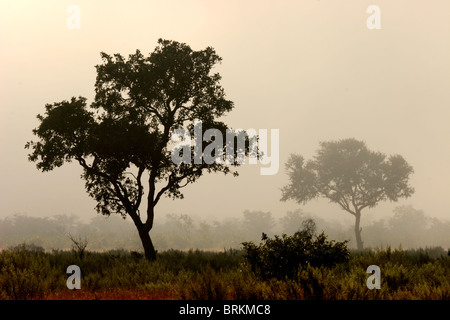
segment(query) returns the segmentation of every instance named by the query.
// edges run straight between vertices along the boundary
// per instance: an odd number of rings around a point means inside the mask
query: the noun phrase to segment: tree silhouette
[[[344,210],[355,216],[355,233],[358,251],[363,249],[360,224],[361,213],[363,209],[375,207],[381,201],[388,200],[395,201],[403,197],[409,197],[415,190],[408,185],[409,175],[413,173],[413,168],[399,155],[387,156],[379,152],[370,151],[364,142],[352,138],[336,141],[322,142],[316,156],[312,160],[305,162],[303,156],[292,154],[286,164],[286,170],[291,182],[282,188],[282,202],[291,199],[303,204],[317,197],[324,197],[337,204]]]
[[[202,133],[212,127],[226,133],[227,125],[215,119],[232,110],[234,104],[225,98],[224,90],[220,84],[221,75],[211,72],[212,68],[222,60],[211,47],[195,52],[187,44],[159,39],[155,49],[147,58],[138,50],[127,59],[119,54],[109,55],[101,52],[103,63],[96,66],[95,99],[88,109],[85,97],[73,97],[69,100],[45,105],[45,115],[38,115],[41,124],[32,132],[39,138],[38,142],[29,141],[25,147],[33,150],[28,156],[30,161],[37,162],[37,168],[46,172],[73,160],[79,163],[83,169],[82,177],[86,182],[87,193],[97,201],[96,210],[105,216],[116,212],[124,216],[129,215],[137,228],[147,260],[153,260],[157,257],[149,233],[153,226],[155,207],[163,195],[173,198],[182,198],[181,188],[198,180],[204,172],[231,172],[231,165],[237,166],[238,162],[188,163],[175,164],[171,158],[171,135],[176,128],[187,128],[192,135],[194,131],[194,120],[202,121]],[[145,217],[138,211],[144,194],[143,174],[148,174],[147,210]],[[202,150],[212,141],[202,141]],[[195,146],[191,146],[192,153]]]

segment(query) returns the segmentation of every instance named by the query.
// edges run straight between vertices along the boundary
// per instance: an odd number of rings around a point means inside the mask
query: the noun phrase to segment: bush
[[[51,287],[51,282],[53,279],[53,274],[50,269],[50,266],[42,248],[32,245],[21,244],[22,245],[11,248],[2,252],[0,256],[0,299],[7,299],[22,300],[35,298]]]
[[[263,233],[262,239],[263,243],[258,246],[251,242],[243,242],[246,261],[250,264],[252,271],[265,279],[275,278],[280,279],[289,278],[293,279],[297,277],[299,266],[304,265],[331,267],[338,263],[349,262],[350,255],[346,245],[346,241],[342,242],[328,241],[326,236],[323,232],[315,237],[315,226],[313,220],[307,220],[303,225],[303,230],[296,233],[292,236],[288,236],[284,233],[281,237],[276,235],[272,240]]]

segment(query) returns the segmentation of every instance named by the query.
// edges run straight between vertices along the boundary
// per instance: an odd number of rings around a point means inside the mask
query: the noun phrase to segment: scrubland
[[[253,268],[248,257],[248,248],[223,250],[222,252],[168,250],[158,253],[157,261],[153,262],[146,261],[138,252],[123,250],[112,250],[104,252],[96,252],[86,251],[82,256],[74,250],[56,250],[46,251],[39,247],[24,244],[4,250],[0,254],[0,299],[189,299],[213,300],[222,299],[268,299],[273,300],[306,299],[345,300],[376,299],[450,299],[450,258],[445,250],[440,247],[408,250],[386,248],[382,249],[368,249],[361,252],[349,251],[348,260],[331,265],[312,265],[308,263],[300,264],[295,272],[285,277],[263,275]],[[68,290],[66,283],[68,276],[66,270],[69,265],[78,265],[81,271],[81,289]],[[367,289],[366,282],[369,275],[366,270],[369,265],[379,265],[381,272],[381,289]]]

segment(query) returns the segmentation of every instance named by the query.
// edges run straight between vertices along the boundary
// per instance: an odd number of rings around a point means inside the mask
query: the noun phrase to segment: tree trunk
[[[361,233],[362,229],[360,226],[360,219],[361,215],[360,212],[356,212],[355,217],[355,235],[356,239],[357,249],[359,251],[363,250],[363,242],[361,237]]]
[[[156,259],[156,252],[155,250],[149,234],[149,231],[143,230],[146,228],[143,228],[139,230],[139,234],[144,250],[144,254],[145,258],[149,261],[155,261]]]

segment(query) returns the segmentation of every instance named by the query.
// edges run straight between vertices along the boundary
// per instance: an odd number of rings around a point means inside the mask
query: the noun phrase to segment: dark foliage
[[[300,265],[310,265],[316,267],[333,267],[335,264],[348,262],[350,256],[346,245],[347,241],[339,242],[329,241],[323,232],[316,236],[315,233],[315,226],[312,220],[307,220],[303,225],[303,229],[291,236],[284,234],[281,237],[276,235],[272,239],[263,233],[262,239],[262,243],[257,246],[252,242],[244,242],[245,257],[253,271],[264,279],[277,278],[277,279],[294,278],[297,276]]]
[[[196,121],[202,121],[202,130],[217,129],[224,133],[229,129],[227,124],[216,120],[233,109],[233,102],[226,99],[224,90],[220,84],[221,76],[212,70],[222,60],[211,47],[198,51],[192,50],[187,44],[160,39],[155,49],[147,58],[138,50],[127,59],[119,54],[110,55],[101,53],[103,64],[96,66],[95,98],[89,107],[85,96],[45,105],[45,114],[36,116],[41,123],[32,132],[39,140],[26,143],[25,148],[30,149],[29,160],[35,162],[38,170],[51,171],[67,162],[76,161],[81,165],[87,193],[97,202],[96,210],[105,216],[115,213],[132,218],[140,237],[146,258],[151,261],[156,260],[156,252],[149,234],[153,227],[156,205],[164,195],[174,199],[184,197],[180,189],[198,180],[205,173],[218,172],[231,173],[231,166],[239,166],[238,161],[230,164],[223,161],[196,161],[192,164],[188,155],[186,162],[178,163],[173,160],[171,148],[177,149],[171,134],[183,127],[193,133]],[[144,199],[144,174],[149,174],[147,194]],[[140,212],[141,201],[147,198],[146,216]],[[202,150],[213,142],[203,141]],[[237,156],[237,150],[226,152],[232,156]],[[195,150],[193,146],[186,149],[191,152]],[[220,146],[226,149],[226,143]]]

